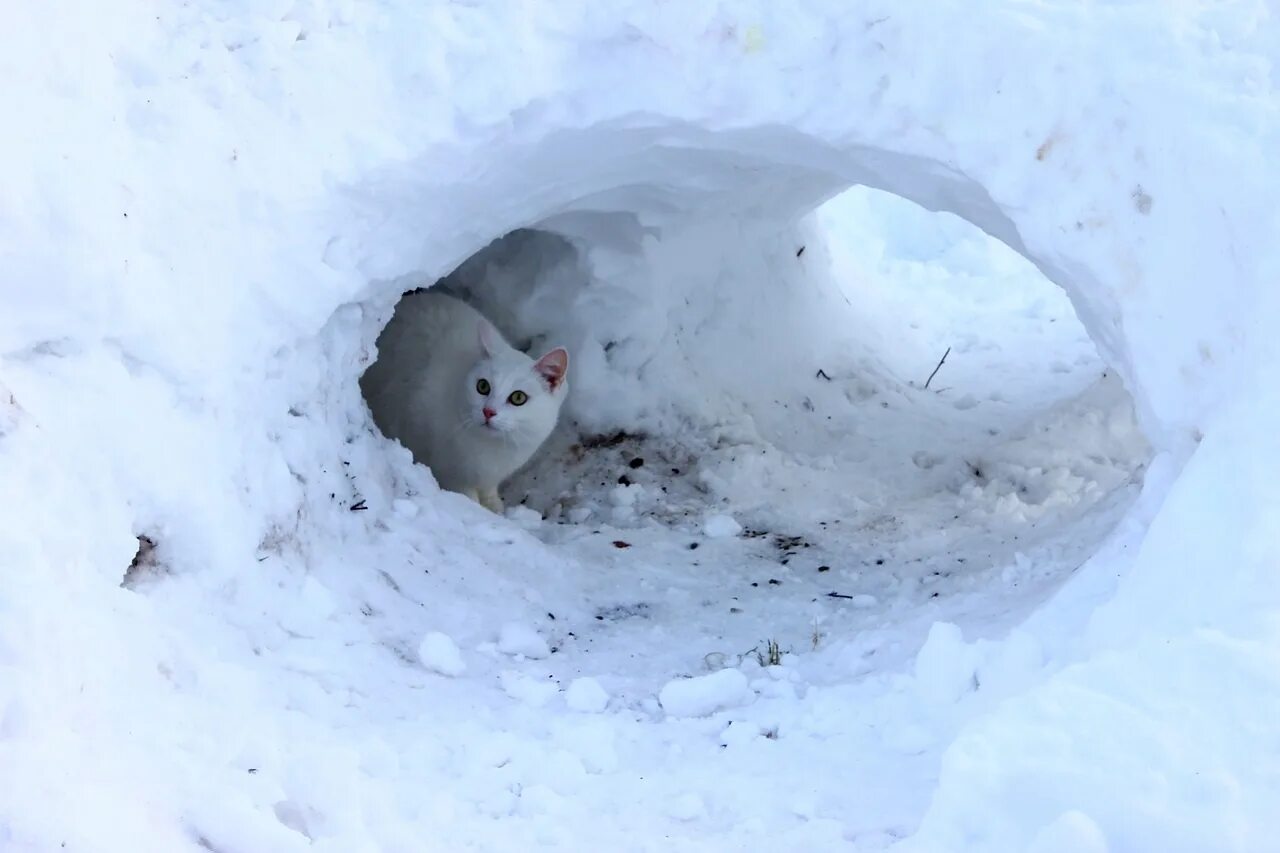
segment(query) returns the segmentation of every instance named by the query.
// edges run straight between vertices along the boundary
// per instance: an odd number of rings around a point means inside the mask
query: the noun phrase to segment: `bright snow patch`
[[[699,717],[742,705],[750,701],[754,696],[746,676],[738,669],[724,669],[707,675],[669,681],[659,692],[659,703],[667,715],[675,717]]]
[[[723,514],[709,516],[703,523],[702,530],[710,538],[723,538],[737,536],[742,532],[743,526],[731,517]]]

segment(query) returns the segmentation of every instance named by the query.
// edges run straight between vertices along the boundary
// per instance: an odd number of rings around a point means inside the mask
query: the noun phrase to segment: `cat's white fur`
[[[398,439],[420,462],[429,466],[441,487],[468,496],[495,512],[503,512],[498,486],[526,462],[553,431],[567,390],[568,353],[562,348],[553,349],[537,361],[513,348],[490,322],[468,304],[443,293],[428,290],[409,293],[402,298],[393,317],[378,339],[379,356],[360,381],[376,423],[386,436]],[[528,396],[522,406],[510,401],[517,391]],[[476,387],[487,382],[488,395]]]

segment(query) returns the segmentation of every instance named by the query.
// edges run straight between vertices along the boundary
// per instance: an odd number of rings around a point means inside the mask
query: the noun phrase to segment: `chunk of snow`
[[[518,655],[531,659],[542,659],[550,656],[550,649],[545,639],[534,629],[522,623],[510,622],[503,625],[500,631],[497,647],[500,652],[510,655]]]
[[[506,517],[514,523],[526,529],[537,529],[543,522],[543,516],[537,511],[525,506],[518,505],[516,506],[508,507],[505,512]]]
[[[573,679],[566,691],[565,698],[567,706],[573,710],[585,713],[598,713],[604,711],[608,704],[609,694],[604,689],[594,678],[586,677]]]
[[[547,704],[559,691],[558,686],[551,679],[537,678],[531,677],[520,672],[508,670],[501,673],[499,677],[499,683],[506,694],[528,706],[538,708]]]
[[[439,632],[431,632],[424,637],[418,648],[419,659],[428,670],[450,677],[462,674],[467,668],[458,647],[451,637]]]
[[[935,622],[931,627],[925,643],[916,658],[915,670],[916,686],[920,695],[930,701],[942,704],[956,701],[965,693],[975,688],[976,651],[966,643],[959,627],[951,623]]]
[[[628,485],[617,485],[611,491],[609,497],[612,504],[616,507],[633,507],[644,491],[643,487],[637,484],[632,484]]]
[[[738,536],[743,530],[742,526],[732,517],[724,514],[716,514],[708,517],[704,520],[702,527],[704,534],[711,538],[726,538]]]
[[[669,681],[659,692],[658,700],[666,715],[676,717],[699,717],[748,703],[754,696],[746,676],[736,669],[725,669],[707,675]]]

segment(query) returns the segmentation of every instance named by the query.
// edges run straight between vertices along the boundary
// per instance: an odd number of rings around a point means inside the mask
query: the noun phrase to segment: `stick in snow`
[[[944,363],[952,348],[948,347],[937,365],[929,376],[924,385],[924,389],[928,389],[929,385]]]

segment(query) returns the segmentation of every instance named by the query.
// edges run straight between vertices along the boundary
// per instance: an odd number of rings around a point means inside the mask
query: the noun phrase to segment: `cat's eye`
[[[486,396],[491,393],[491,386],[488,380],[483,378],[479,378],[476,384],[476,391],[480,394]]]
[[[523,390],[516,390],[511,393],[508,398],[508,402],[515,406],[522,406],[528,401],[528,395]]]

